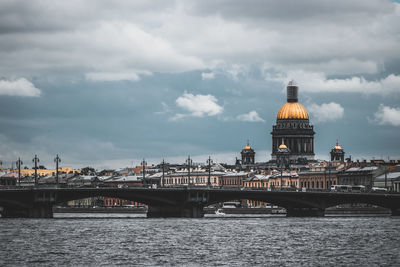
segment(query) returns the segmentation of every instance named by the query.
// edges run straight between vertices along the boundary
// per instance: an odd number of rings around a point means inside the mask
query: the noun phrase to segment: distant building
[[[314,132],[313,127],[309,122],[309,116],[307,110],[298,101],[298,86],[292,81],[290,81],[287,87],[287,102],[280,109],[277,114],[276,125],[273,126],[272,135],[272,160],[276,161],[278,149],[284,140],[284,142],[291,152],[290,155],[290,161],[303,163],[314,159]]]
[[[373,186],[375,178],[382,174],[386,170],[381,166],[368,166],[364,167],[352,167],[346,170],[342,171],[338,173],[338,184],[343,185],[360,185],[365,186],[366,190],[370,190]]]
[[[330,190],[331,186],[338,184],[337,172],[336,168],[328,166],[323,166],[319,167],[313,167],[306,171],[298,172],[299,178],[299,187],[309,189],[321,189]]]
[[[189,173],[186,171],[180,171],[178,172],[170,173],[166,173],[164,176],[165,182],[164,186],[168,187],[181,186],[189,186]],[[195,172],[190,172],[190,184],[196,186],[207,186],[208,178],[208,172],[204,171],[201,172],[197,171]],[[210,180],[211,186],[220,186],[220,177],[226,173],[222,172],[211,171]]]
[[[298,186],[298,182],[299,178],[298,174],[294,171],[283,171],[285,172],[275,174],[270,176],[269,179],[269,187],[273,190],[279,188],[281,188],[286,189],[284,188],[296,189]]]
[[[81,171],[73,168],[69,166],[61,166],[63,167],[59,167],[58,170],[59,174],[80,173]],[[56,169],[39,169],[38,167],[37,171],[37,175],[40,176],[56,175]],[[35,169],[21,169],[21,176],[33,176],[35,173]],[[9,169],[8,172],[18,172],[18,169]]]
[[[0,178],[0,187],[2,186],[6,187],[7,186],[15,186],[17,184],[18,174],[16,173],[9,173],[7,174],[3,174]]]
[[[247,141],[247,145],[245,147],[241,152],[241,164],[244,165],[253,165],[255,162],[255,152],[251,147],[249,143],[249,141]]]
[[[338,143],[338,141],[337,141],[335,146],[334,147],[331,151],[330,153],[331,157],[331,161],[334,162],[339,162],[343,163],[344,162],[345,154],[344,150],[342,148]]]
[[[400,192],[400,171],[397,171],[393,172],[386,172],[378,176],[374,179],[373,187],[376,187],[385,188],[393,192]]]
[[[136,175],[126,175],[128,176],[122,175],[124,176],[117,176],[108,178],[103,181],[104,184],[110,187],[132,187],[143,186],[143,184],[142,177],[140,177]]]
[[[220,176],[220,186],[226,188],[239,188],[243,187],[244,181],[251,175],[247,172],[229,172]]]
[[[246,188],[263,188],[267,189],[269,186],[269,179],[271,175],[264,175],[258,174],[253,176],[252,176],[244,180],[243,185]]]

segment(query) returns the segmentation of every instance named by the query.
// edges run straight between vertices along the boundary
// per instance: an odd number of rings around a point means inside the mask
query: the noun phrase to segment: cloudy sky
[[[258,162],[270,160],[271,140],[270,133],[280,106],[286,102],[285,85],[293,78],[299,85],[299,100],[308,110],[316,132],[315,151],[319,158],[326,158],[337,138],[346,152],[356,158],[400,157],[400,4],[395,1],[370,0],[306,1],[120,1],[24,1],[6,0],[0,2],[0,159],[6,167],[20,156],[29,167],[34,154],[38,155],[42,162],[52,168],[54,155],[60,154],[63,164],[76,166],[119,167],[139,164],[140,159],[145,157],[149,163],[157,163],[164,157],[170,162],[179,161],[191,154],[197,161],[205,161],[210,153],[216,161],[233,162],[248,139],[255,150]]]

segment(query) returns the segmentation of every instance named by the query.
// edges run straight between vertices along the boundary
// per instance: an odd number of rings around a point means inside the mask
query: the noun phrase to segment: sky
[[[115,168],[138,165],[144,157],[149,164],[159,163],[164,158],[169,162],[183,162],[189,154],[196,162],[205,162],[210,154],[215,162],[233,163],[249,140],[256,153],[256,161],[263,162],[270,160],[271,146],[271,132],[278,110],[286,101],[286,84],[293,78],[299,86],[299,101],[307,108],[315,133],[315,152],[318,159],[328,159],[329,152],[338,140],[348,156],[360,159],[385,158],[400,159],[400,4],[396,1],[368,0],[308,1],[242,1],[238,0],[170,1],[166,0],[154,1],[23,1],[5,0],[0,2],[0,159],[7,168],[20,157],[27,167],[32,167],[32,159],[37,153],[40,163],[51,169],[56,154],[60,155],[63,165],[79,167]]]

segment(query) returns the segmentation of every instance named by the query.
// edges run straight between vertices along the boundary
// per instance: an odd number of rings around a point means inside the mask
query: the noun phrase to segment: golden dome
[[[287,146],[285,145],[283,140],[282,139],[282,143],[279,147],[279,149],[287,149]]]
[[[250,150],[251,148],[250,144],[249,146],[249,141],[247,141],[247,145],[245,146],[244,150]]]
[[[286,102],[280,109],[277,114],[277,119],[309,119],[308,113],[304,106],[297,102]]]
[[[335,150],[342,150],[341,146],[337,143],[339,142],[337,141],[335,146],[334,147]]]

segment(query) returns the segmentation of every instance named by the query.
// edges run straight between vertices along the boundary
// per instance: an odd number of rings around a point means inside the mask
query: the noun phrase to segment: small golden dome
[[[249,141],[247,141],[247,145],[245,146],[244,150],[250,150],[251,148],[250,144],[249,146]]]
[[[337,143],[339,142],[337,141],[335,146],[334,147],[335,150],[342,150],[341,146]]]
[[[277,114],[277,119],[309,119],[309,116],[307,111],[304,106],[297,102],[286,102],[280,109]]]
[[[287,146],[285,145],[283,140],[282,139],[282,143],[279,147],[279,149],[287,149]]]

